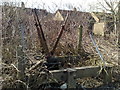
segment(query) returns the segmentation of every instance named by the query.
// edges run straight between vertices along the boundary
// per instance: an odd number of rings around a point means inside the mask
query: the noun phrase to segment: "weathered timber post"
[[[24,81],[25,81],[25,62],[24,57],[23,48],[20,44],[17,48],[17,52],[18,62],[18,71],[19,69],[18,75],[18,79]]]
[[[118,9],[118,21],[119,19],[118,24],[118,68],[120,71],[120,2],[119,0]]]
[[[119,0],[118,9],[118,16],[119,20],[118,25],[118,63],[120,66],[120,2]]]
[[[104,84],[108,84],[108,83],[112,82],[112,67],[105,67],[107,68],[103,69],[103,80]]]
[[[17,48],[17,52],[18,66],[18,71],[19,69],[18,75],[18,79],[22,81],[25,81],[25,61],[26,63],[24,51],[25,49],[25,22],[24,18],[25,20],[24,15],[24,7],[23,7],[19,9],[17,13],[18,23],[17,21],[18,27],[18,35],[19,33],[18,37],[19,35],[18,39],[18,43],[19,41]]]
[[[3,31],[2,26],[2,6],[0,6],[0,75],[2,75],[2,49],[3,45],[2,34],[2,29]],[[2,76],[0,76],[0,90],[2,90]]]
[[[82,48],[82,38],[83,26],[81,26],[83,25],[79,26],[79,35],[78,48],[78,53],[79,55],[82,51],[81,52]]]
[[[2,7],[0,5],[0,71],[3,71],[1,70],[2,68],[2,47],[3,43],[2,38]]]
[[[77,70],[68,68],[67,71],[67,86],[68,90],[71,89],[75,89],[76,87],[76,71]]]

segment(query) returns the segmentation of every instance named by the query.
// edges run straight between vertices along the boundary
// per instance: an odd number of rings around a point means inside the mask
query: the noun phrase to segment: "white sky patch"
[[[91,3],[92,5],[92,2],[97,2],[97,0],[1,0],[4,2],[24,2],[26,6],[26,7],[39,8],[44,9],[42,8],[55,10],[55,8],[58,9],[58,8],[65,9],[71,9],[73,7],[78,7],[82,9],[84,8],[84,9],[89,6],[87,5]]]
[[[31,0],[22,0],[20,1],[24,1],[26,5],[26,7],[40,8],[45,9],[46,9],[53,12],[54,11],[58,9],[72,9],[74,7],[78,8],[80,10],[85,10],[83,11],[87,10],[89,4],[91,4],[97,2],[97,0],[84,0],[86,1],[82,0],[33,0],[35,1]]]
[[[98,1],[103,2],[103,0],[1,0],[4,2],[24,2],[26,7],[33,8],[46,9],[51,12],[54,12],[58,9],[73,9],[75,7],[78,9],[76,10],[83,11],[97,10],[96,6],[97,6]],[[111,0],[106,0],[109,1]]]

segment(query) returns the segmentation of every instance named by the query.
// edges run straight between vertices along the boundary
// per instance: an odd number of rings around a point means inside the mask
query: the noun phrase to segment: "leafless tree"
[[[116,36],[118,31],[117,30],[118,16],[119,15],[118,10],[119,0],[103,0],[103,2],[99,1],[98,2],[100,6],[99,10],[100,9],[102,9],[104,11],[111,13],[113,18],[114,26],[114,33]]]

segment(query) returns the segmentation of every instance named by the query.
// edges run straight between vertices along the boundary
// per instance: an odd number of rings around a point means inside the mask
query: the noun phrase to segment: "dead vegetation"
[[[5,4],[3,8],[3,23],[2,21],[3,27],[3,41],[2,56],[3,54],[2,63],[2,75],[3,80],[2,82],[3,90],[7,88],[18,88],[31,90],[35,88],[41,89],[40,88],[42,87],[40,83],[44,84],[48,83],[48,85],[44,87],[50,87],[49,82],[53,81],[54,82],[59,83],[59,82],[55,80],[51,73],[50,74],[48,69],[49,69],[46,64],[47,62],[46,56],[40,52],[43,50],[40,48],[40,44],[37,35],[36,29],[34,25],[34,20],[32,15],[28,15],[28,17],[25,15],[27,15],[23,8],[10,6]],[[92,44],[85,26],[84,31],[85,29],[83,36],[82,47],[81,52],[82,50],[82,54],[76,60],[76,57],[71,59],[71,56],[76,56],[77,52],[77,41],[78,37],[76,34],[78,33],[74,30],[73,32],[69,31],[74,29],[73,28],[72,26],[71,29],[67,28],[60,42],[57,47],[55,54],[57,56],[62,56],[67,57],[63,59],[68,61],[64,61],[64,65],[59,64],[61,65],[58,67],[63,68],[77,67],[88,66],[101,66],[102,62],[98,56],[98,53],[96,53],[95,48]],[[99,36],[94,36],[96,42],[99,47],[99,49],[102,53],[105,60],[106,60],[107,64],[113,65],[115,67],[113,71],[113,79],[112,83],[107,86],[101,86],[103,84],[101,78],[95,78],[97,79],[90,78],[86,78],[78,80],[78,83],[82,86],[83,90],[85,89],[83,88],[96,88],[96,89],[100,87],[107,88],[107,87],[112,89],[112,88],[116,90],[119,89],[119,82],[120,82],[118,78],[120,73],[119,70],[118,66],[118,62],[117,45],[115,44],[116,40],[116,38],[115,37],[115,42],[110,42],[113,41],[111,38],[109,40],[105,40],[103,37]],[[58,31],[55,30],[60,30],[61,24],[64,22],[47,21],[43,21],[47,19],[45,18],[44,18],[42,23],[44,30],[47,26],[48,32],[44,31],[45,35],[47,38],[47,44],[50,46],[48,47],[51,51],[53,45],[55,41],[55,37],[58,35]],[[24,60],[25,67],[24,74],[25,79],[23,80],[20,79],[19,76],[20,71],[18,67],[18,63],[20,57]],[[19,46],[22,45],[22,49],[21,53],[19,50]],[[71,27],[69,25],[72,21],[69,21],[67,27]],[[57,27],[53,27],[57,24],[60,25]],[[26,12],[29,13],[33,11],[31,11]],[[62,85],[62,83],[59,84]]]

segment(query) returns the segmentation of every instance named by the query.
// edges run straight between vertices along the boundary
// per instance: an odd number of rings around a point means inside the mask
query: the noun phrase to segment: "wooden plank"
[[[101,68],[100,66],[88,66],[84,67],[81,67],[71,68],[76,71],[76,78],[80,78],[89,77],[95,77],[100,73],[98,72],[102,69]],[[49,72],[52,73],[54,78],[59,81],[66,81],[68,77],[67,75],[68,73],[69,68],[68,69],[58,70],[54,70]],[[110,71],[112,67],[108,66],[107,65],[107,70],[106,68],[107,72],[109,72],[110,75]],[[102,72],[101,74],[103,74]],[[108,77],[107,76],[107,78],[108,78]],[[110,78],[110,77],[109,76],[109,78]],[[105,77],[105,79],[106,79],[106,78]]]
[[[76,78],[80,78],[89,77],[94,77],[98,75],[98,72],[101,68],[98,66],[89,66],[85,67],[79,67],[75,68],[76,70]]]
[[[87,67],[82,67],[70,68],[59,70],[55,70],[49,71],[50,75],[52,75],[52,78],[55,80],[48,82],[51,83],[56,82],[56,80],[59,84],[59,82],[63,82],[67,84],[67,88],[69,89],[70,88],[76,88],[76,79],[79,78],[90,77],[94,77],[98,76],[99,72],[101,69],[101,67],[99,66],[85,66]],[[106,66],[106,69],[107,73],[102,70],[101,74],[99,75],[102,75],[104,80],[102,81],[106,84],[112,81],[112,76],[111,78],[112,72],[111,74],[112,67],[110,66]],[[39,80],[40,85],[41,84],[46,84],[44,83],[49,81],[45,80],[43,80],[45,81],[41,83]],[[43,72],[43,76],[44,74],[46,72]]]

